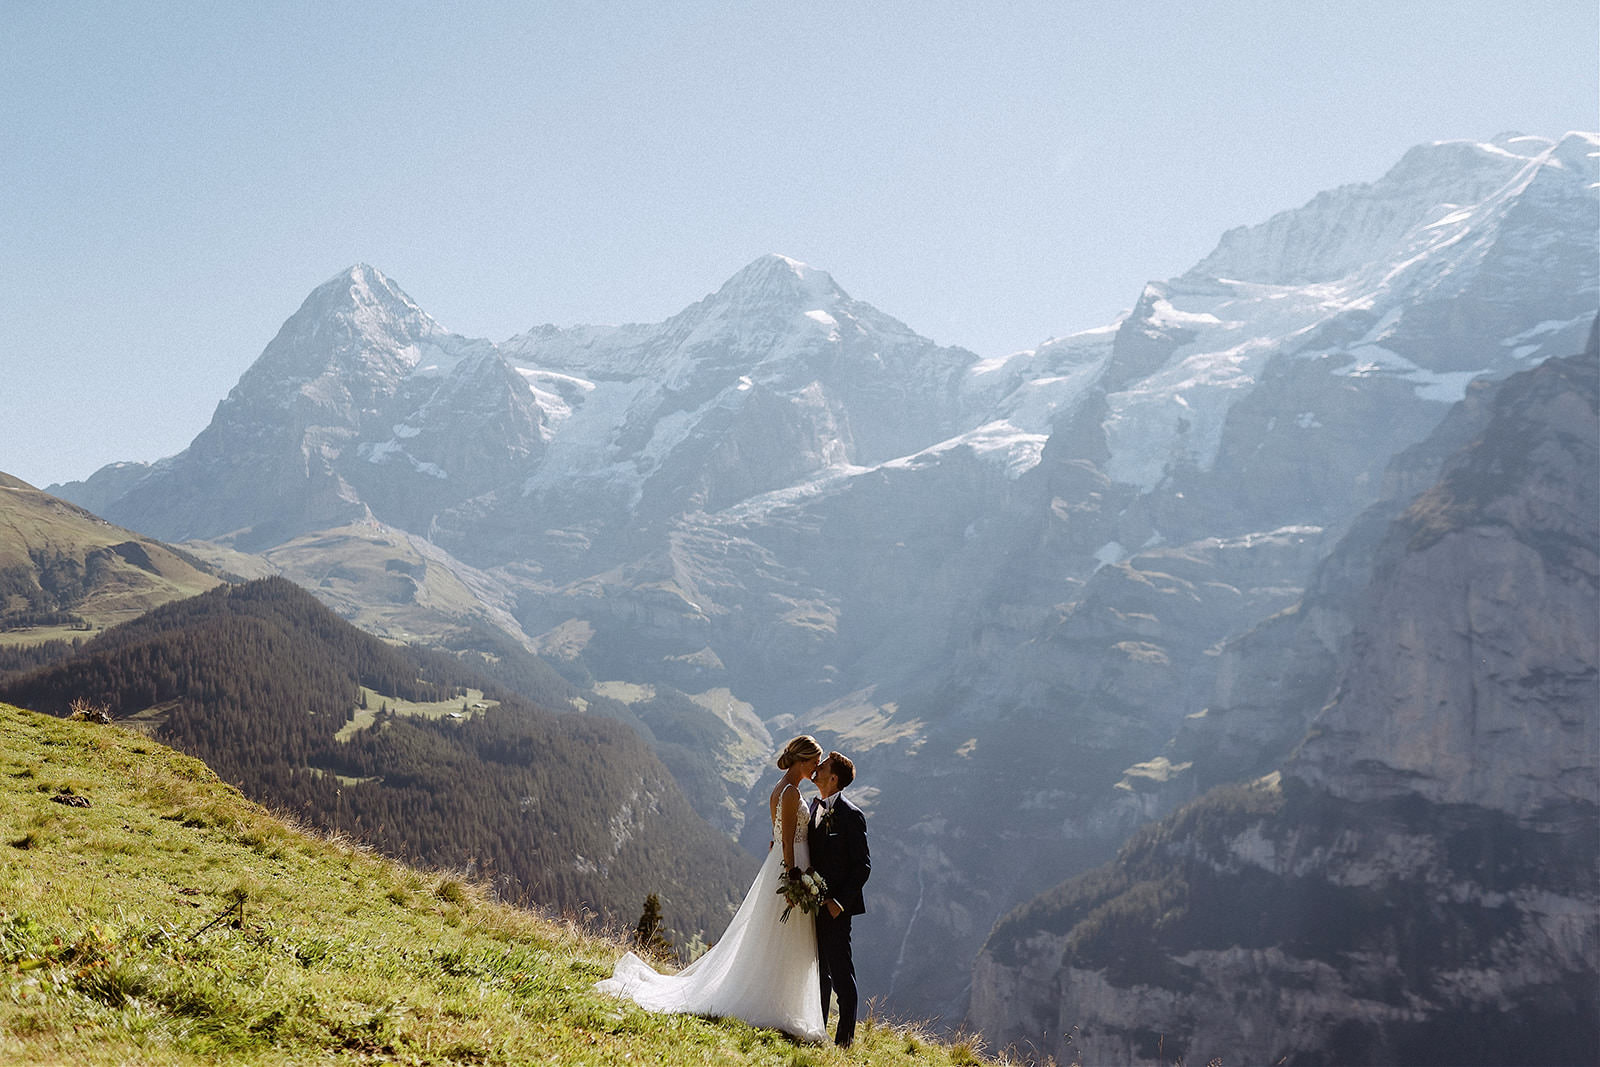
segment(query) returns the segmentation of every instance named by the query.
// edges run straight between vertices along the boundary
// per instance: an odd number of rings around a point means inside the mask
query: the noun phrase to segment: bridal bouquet
[[[780,922],[787,922],[790,914],[797,907],[805,914],[813,915],[820,911],[826,898],[827,884],[823,877],[814,871],[808,871],[795,876],[786,870],[780,877],[779,894],[785,898],[786,906],[780,917]]]

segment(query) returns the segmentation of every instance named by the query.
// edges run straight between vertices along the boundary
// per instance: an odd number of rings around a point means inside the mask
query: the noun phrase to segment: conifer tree
[[[647,954],[658,957],[670,957],[673,953],[673,945],[661,932],[662,918],[659,897],[657,893],[650,893],[646,898],[643,912],[635,928],[635,942]]]

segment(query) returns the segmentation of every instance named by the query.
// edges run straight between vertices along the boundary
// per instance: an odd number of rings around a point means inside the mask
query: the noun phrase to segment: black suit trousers
[[[832,994],[838,996],[839,1018],[834,1041],[841,1046],[849,1046],[853,1041],[857,1017],[858,997],[853,965],[851,942],[851,916],[846,913],[834,919],[824,907],[815,918],[819,961],[823,1018],[826,1024]]]

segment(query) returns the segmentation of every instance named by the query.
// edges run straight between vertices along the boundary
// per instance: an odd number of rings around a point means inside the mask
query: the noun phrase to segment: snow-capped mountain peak
[[[1414,147],[1377,182],[1347,185],[1318,194],[1303,207],[1279,213],[1260,225],[1238,227],[1225,233],[1214,251],[1191,270],[1185,278],[1217,278],[1280,285],[1300,285],[1331,282],[1387,257],[1417,229],[1484,201],[1548,157],[1555,144],[1544,138],[1505,133],[1491,142],[1443,141]]]
[[[1116,479],[1151,490],[1177,466],[1209,472],[1217,460],[1230,414],[1267,376],[1269,363],[1286,353],[1303,362],[1328,358],[1341,383],[1364,377],[1404,382],[1420,401],[1447,403],[1458,399],[1474,377],[1509,373],[1527,359],[1574,350],[1595,313],[1600,215],[1595,134],[1568,134],[1559,141],[1506,133],[1488,142],[1442,141],[1413,148],[1377,182],[1333,189],[1260,225],[1229,230],[1213,253],[1182,277],[1149,289],[1119,331],[1105,385],[1111,392],[1105,430],[1111,455],[1106,470]]]
[[[343,382],[364,381],[385,392],[420,365],[426,356],[467,343],[451,335],[383,273],[366,264],[356,264],[315,288],[243,377],[236,390],[276,392],[283,383],[303,382],[303,387],[331,377]]]
[[[772,253],[757,259],[736,273],[709,299],[716,304],[797,306],[804,305],[803,310],[818,309],[825,310],[849,298],[828,273],[777,253]]]
[[[391,279],[377,269],[364,263],[358,263],[339,273],[313,290],[302,306],[301,312],[321,317],[343,317],[370,330],[396,322],[405,323],[409,332],[425,333],[444,332],[442,327],[425,312]]]

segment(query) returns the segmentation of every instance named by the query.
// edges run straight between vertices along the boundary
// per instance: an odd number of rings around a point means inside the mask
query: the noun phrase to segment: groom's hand
[[[834,900],[831,898],[826,901],[826,906],[831,917],[836,919],[841,915],[843,911],[842,907]]]

